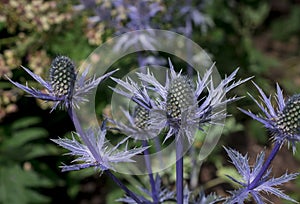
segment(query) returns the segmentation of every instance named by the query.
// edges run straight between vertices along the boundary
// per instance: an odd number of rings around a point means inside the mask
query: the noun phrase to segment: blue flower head
[[[167,71],[165,83],[163,84],[157,80],[153,73],[148,70],[147,73],[137,73],[138,76],[142,83],[139,85],[129,78],[124,81],[112,78],[123,88],[121,89],[112,89],[117,93],[129,98],[144,108],[149,110],[151,124],[153,129],[161,130],[167,126],[169,129],[165,141],[174,134],[186,136],[189,142],[191,143],[194,136],[195,130],[205,124],[214,123],[223,119],[227,116],[223,108],[226,104],[237,100],[239,97],[226,98],[226,94],[231,90],[249,79],[249,78],[235,82],[234,81],[237,70],[223,80],[216,87],[212,81],[212,68],[206,71],[206,72],[202,78],[198,72],[195,84],[193,80],[182,74],[182,70],[176,73],[172,64],[169,60],[170,69]],[[157,97],[154,98],[149,96],[150,91],[155,92]],[[206,91],[208,92],[206,97],[202,97],[202,94]]]
[[[86,95],[93,89],[98,86],[101,81],[116,71],[113,71],[98,78],[93,77],[87,79],[88,69],[87,67],[81,75],[76,74],[74,62],[70,58],[63,56],[58,56],[52,61],[50,69],[50,80],[46,81],[39,76],[35,74],[28,69],[22,66],[25,71],[39,83],[43,86],[44,90],[38,90],[32,87],[28,87],[28,85],[23,85],[17,82],[13,81],[7,77],[10,82],[16,86],[29,94],[34,97],[46,101],[53,101],[54,103],[52,110],[56,109],[57,107],[66,108],[77,108],[79,104],[83,102],[87,102]]]
[[[274,97],[276,103],[274,106],[272,103],[272,96],[267,97],[260,87],[254,83],[256,87],[260,94],[262,103],[259,103],[253,96],[249,94],[252,99],[262,111],[264,115],[257,115],[251,112],[239,109],[244,113],[256,120],[262,123],[272,134],[273,140],[283,144],[286,140],[292,147],[294,153],[296,149],[295,143],[300,141],[300,95],[298,94],[293,96],[286,100],[284,99],[282,91],[279,85],[277,83],[277,93]]]
[[[139,140],[147,140],[153,138],[157,136],[159,130],[155,129],[151,124],[150,114],[149,110],[139,105],[136,105],[136,106],[133,113],[131,113],[122,109],[122,111],[126,118],[126,122],[123,122],[110,119],[110,123],[111,121],[115,126],[116,124],[116,129],[126,135],[136,139]]]

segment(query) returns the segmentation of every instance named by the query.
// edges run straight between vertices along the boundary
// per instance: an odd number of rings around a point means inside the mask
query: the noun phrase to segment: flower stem
[[[139,204],[143,204],[146,202],[139,201],[141,200],[131,191],[113,174],[108,168],[107,170],[103,171],[120,187],[124,192],[125,190],[125,193]],[[150,201],[148,202],[145,203],[151,203]]]
[[[248,189],[251,190],[255,188],[259,183],[261,179],[269,167],[271,163],[275,157],[279,150],[282,144],[282,142],[281,141],[277,141],[274,146],[270,154],[260,171],[257,175],[255,179],[248,185]]]
[[[81,126],[78,118],[74,110],[70,108],[68,110],[69,116],[70,116],[73,123],[77,132],[80,136],[85,144],[88,148],[92,154],[93,156],[99,164],[103,163],[101,158],[98,154],[96,150],[87,136],[83,130]]]
[[[146,166],[148,173],[150,181],[151,188],[152,192],[152,198],[154,203],[157,204],[159,203],[158,193],[156,187],[155,182],[152,171],[151,167],[151,163],[149,155],[149,151],[150,150],[146,149],[144,150],[144,154]],[[142,143],[143,147],[147,147],[148,146],[148,142],[144,140]]]
[[[183,147],[181,138],[179,138],[179,137],[175,139],[177,139],[176,146],[176,188],[177,204],[183,204]]]

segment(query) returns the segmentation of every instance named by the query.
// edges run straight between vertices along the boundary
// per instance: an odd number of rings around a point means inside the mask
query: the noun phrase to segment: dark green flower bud
[[[67,57],[63,56],[58,56],[52,61],[50,71],[50,77],[51,83],[54,93],[58,96],[62,96],[71,95],[74,87],[74,85],[76,78],[75,70],[75,66],[71,59]]]
[[[285,134],[293,135],[294,134],[299,134],[300,132],[300,93],[299,95],[295,95],[290,98],[287,102],[285,107],[284,108],[277,121],[277,125],[280,127]]]
[[[194,95],[194,89],[192,84],[190,80],[186,77],[180,76],[172,81],[168,91],[167,98],[167,111],[169,115],[170,116],[174,119],[178,119],[179,120],[181,119],[181,115],[183,111],[194,105],[195,96]]]

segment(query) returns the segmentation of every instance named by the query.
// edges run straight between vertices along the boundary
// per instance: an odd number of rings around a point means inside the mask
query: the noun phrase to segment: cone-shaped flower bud
[[[193,86],[191,82],[188,78],[183,76],[179,76],[171,82],[170,86],[168,90],[167,99],[167,111],[170,117],[174,119],[180,120],[181,119],[181,115],[184,110],[186,110],[191,107],[195,104],[195,99],[194,90]]]
[[[135,109],[134,116],[134,122],[137,127],[142,129],[146,129],[149,125],[150,116],[149,115],[149,110],[148,110],[143,107],[138,105]]]
[[[281,114],[280,114],[278,119],[277,122],[278,127],[280,127],[284,133],[289,135],[300,134],[300,94],[299,94],[291,97],[287,102]]]
[[[52,61],[50,71],[50,75],[51,85],[55,94],[58,96],[64,96],[71,95],[74,87],[74,85],[76,78],[75,70],[75,66],[71,59],[67,57],[63,56],[58,56]]]

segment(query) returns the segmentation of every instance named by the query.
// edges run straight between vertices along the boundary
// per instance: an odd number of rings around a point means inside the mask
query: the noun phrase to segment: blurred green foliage
[[[73,10],[73,6],[79,4],[79,1],[69,1],[47,0],[27,1],[7,0],[0,2],[0,120],[0,165],[0,203],[52,203],[57,200],[50,189],[64,189],[68,201],[79,199],[81,190],[80,182],[93,174],[93,170],[61,174],[57,169],[61,162],[61,149],[56,148],[50,141],[49,137],[54,138],[74,129],[70,124],[61,131],[57,131],[56,122],[46,126],[44,121],[48,121],[49,116],[43,115],[37,117],[34,113],[23,115],[18,114],[18,103],[25,96],[20,91],[13,87],[5,80],[4,75],[22,82],[26,80],[32,83],[31,79],[25,76],[19,66],[24,65],[47,79],[50,62],[56,55],[66,55],[72,58],[78,65],[99,45],[107,39],[113,37],[112,30],[102,22],[92,25],[88,22],[90,12],[79,12]],[[213,25],[204,32],[195,26],[191,38],[210,53],[222,76],[241,66],[240,77],[255,76],[254,81],[263,87],[267,93],[274,93],[275,81],[282,83],[287,94],[292,94],[299,90],[300,79],[297,75],[299,68],[300,60],[299,56],[300,6],[292,1],[281,1],[281,6],[277,5],[279,1],[255,0],[215,0],[206,2],[203,12],[209,17]],[[229,109],[233,115],[233,119],[229,120],[220,143],[224,145],[232,144],[233,136],[245,141],[250,137],[254,138],[255,142],[262,146],[269,142],[270,136],[262,127],[237,111],[233,104]],[[220,179],[217,184],[227,182],[225,174],[235,175],[233,169],[225,164],[220,144],[211,155],[209,161],[216,166],[217,175]],[[110,115],[109,103],[107,99],[112,92],[104,89],[96,99],[100,101],[96,108],[100,116],[103,112]],[[132,54],[131,59],[125,60],[118,64],[124,74],[133,67],[132,63],[136,60]],[[245,95],[248,91],[255,97],[257,93],[252,85],[250,83],[235,91],[240,95]],[[120,195],[119,189],[109,186],[111,191],[107,192],[107,203],[113,203],[116,198],[116,194]],[[256,110],[254,105],[247,97],[236,104],[246,109]],[[49,105],[37,100],[34,109],[49,110]],[[155,22],[162,24],[161,28],[172,29],[172,23],[165,24],[156,18]],[[56,167],[50,166],[47,159],[50,155]],[[121,11],[113,10],[114,16],[121,15]],[[169,4],[161,3],[164,8],[164,13],[168,8]],[[60,112],[55,115],[63,118],[64,112]],[[299,194],[295,194],[294,199],[300,200]],[[183,20],[174,14],[176,21]],[[298,190],[300,186],[299,179],[296,183]],[[207,184],[208,189],[216,184]],[[185,160],[187,167],[191,160]],[[169,182],[173,183],[171,172]]]
[[[32,163],[34,159],[44,156],[50,156],[59,149],[54,145],[50,143],[45,144],[37,143],[37,141],[45,139],[48,135],[48,133],[44,128],[36,126],[40,123],[41,119],[36,117],[25,117],[15,121],[11,124],[6,126],[0,126],[0,169],[0,203],[47,203],[51,200],[34,189],[42,188],[50,188],[54,186],[54,182],[49,178],[39,172],[34,168]]]

